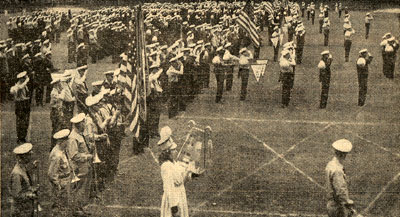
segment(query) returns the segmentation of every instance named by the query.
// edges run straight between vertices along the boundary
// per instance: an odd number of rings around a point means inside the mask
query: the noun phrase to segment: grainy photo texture
[[[0,5],[0,48],[1,216],[24,217],[86,216],[111,217],[190,217],[248,217],[252,216],[287,217],[400,217],[400,85],[399,74],[400,0],[331,0],[227,0],[1,0]]]

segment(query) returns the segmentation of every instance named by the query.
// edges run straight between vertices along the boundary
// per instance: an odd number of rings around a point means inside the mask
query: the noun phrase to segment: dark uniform
[[[363,50],[361,51],[360,52],[360,56],[357,61],[357,73],[358,77],[359,89],[358,106],[363,106],[365,103],[367,91],[368,73],[368,67],[371,62],[373,58],[368,52],[367,50]]]
[[[323,52],[322,54],[322,58],[319,64],[318,65],[319,71],[320,69],[319,75],[319,79],[321,83],[321,93],[320,108],[322,109],[326,108],[328,99],[329,90],[330,84],[331,72],[330,68],[332,61],[332,56],[328,53],[330,52]]]
[[[223,61],[221,57],[219,56],[221,55],[222,47],[220,52],[218,49],[217,53],[218,52],[216,56],[213,58],[212,63],[214,66],[214,72],[216,77],[217,85],[217,89],[216,98],[215,102],[217,103],[221,102],[222,97],[223,93],[224,82],[225,76],[225,67],[221,64],[223,64]]]
[[[296,29],[296,42],[297,42],[295,50],[296,58],[296,64],[300,64],[302,63],[302,59],[305,42],[305,37],[306,33],[304,29],[305,28],[299,27],[301,28]]]
[[[22,143],[26,141],[25,138],[26,138],[29,125],[30,113],[31,108],[30,107],[30,92],[28,86],[30,79],[26,76],[26,72],[18,74],[19,81],[10,89],[10,93],[14,96],[15,102],[16,125],[17,135],[18,139],[17,143]]]
[[[392,79],[394,78],[394,75],[395,63],[397,55],[396,54],[399,48],[399,44],[393,37],[389,39],[388,39],[386,44],[383,46],[382,46],[383,66],[383,73],[387,78]]]

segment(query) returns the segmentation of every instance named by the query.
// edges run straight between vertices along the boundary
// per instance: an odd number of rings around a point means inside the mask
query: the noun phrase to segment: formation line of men
[[[126,137],[125,133],[129,114],[124,95],[126,88],[121,80],[123,62],[133,58],[135,36],[134,9],[113,7],[71,14],[39,12],[29,16],[10,18],[10,39],[0,42],[2,73],[6,72],[3,81],[7,87],[2,100],[14,96],[18,146],[14,151],[20,160],[17,165],[30,165],[32,145],[26,141],[33,92],[35,91],[37,105],[43,105],[43,93],[46,86],[46,102],[50,102],[50,117],[52,128],[49,160],[48,177],[52,187],[52,204],[51,216],[86,216],[90,214],[82,208],[92,199],[98,199],[101,192],[108,188],[116,177],[122,139]],[[178,4],[164,3],[144,4],[146,52],[149,68],[150,93],[147,97],[147,122],[141,127],[140,138],[133,145],[133,153],[138,154],[143,153],[151,138],[160,138],[159,123],[162,105],[167,105],[169,118],[175,118],[205,88],[209,87],[212,72],[217,82],[215,103],[223,103],[223,92],[233,90],[234,69],[239,68],[238,73],[241,83],[239,100],[246,100],[250,66],[259,56],[260,49],[252,46],[252,40],[236,22],[245,2],[195,2]],[[271,58],[280,65],[279,80],[282,84],[282,107],[288,107],[295,79],[296,65],[302,64],[304,47],[308,45],[305,40],[306,30],[302,20],[305,16],[305,5],[289,1],[285,4],[276,1],[272,3],[253,3],[254,13],[249,15],[254,21],[260,34],[267,27],[269,45],[274,51]],[[13,210],[16,216],[28,216],[36,207],[26,205],[37,199],[37,191],[29,176],[31,168],[27,167],[12,179]],[[66,62],[76,63],[76,67],[58,74],[51,62],[51,42],[57,42],[63,29],[67,31],[68,48]],[[319,73],[321,88],[320,109],[326,109],[331,78],[331,65],[334,58],[328,49],[321,53],[321,59],[316,68]],[[400,44],[391,33],[386,33],[381,43],[383,62],[383,74],[389,79],[393,79],[396,56]],[[359,90],[359,107],[365,104],[367,93],[368,67],[373,59],[367,49],[362,49],[356,62]],[[120,63],[116,70],[104,72],[105,79],[92,82],[93,91],[89,92],[86,79],[90,70],[87,65],[90,56],[92,64],[111,55],[112,63]],[[342,154],[350,151],[349,142],[342,141],[332,146],[338,151],[339,163],[335,161],[329,168],[329,177],[338,175],[340,183],[334,183],[331,188],[344,188],[343,171],[336,173],[341,168]],[[344,59],[348,62],[354,31],[351,25],[349,10],[345,7],[343,24],[344,44]],[[324,45],[328,47],[330,27],[329,6],[321,4],[319,28],[324,37]],[[351,202],[342,200],[334,189],[328,209],[336,209],[331,213],[341,213]],[[315,4],[311,3],[307,8],[307,19],[314,24]],[[371,14],[365,14],[366,39],[373,20]],[[166,140],[162,134],[162,145],[169,146],[163,151],[169,151],[173,145],[169,133]],[[174,205],[167,213],[179,216]],[[337,3],[337,14],[341,17],[342,5]],[[330,214],[330,216],[344,216],[341,214]],[[42,21],[48,24],[43,29]],[[283,38],[289,39],[284,43]]]

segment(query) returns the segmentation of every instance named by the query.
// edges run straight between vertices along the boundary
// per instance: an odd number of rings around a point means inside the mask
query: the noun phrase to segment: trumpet
[[[73,177],[71,181],[71,183],[75,183],[81,180],[80,179],[76,174],[75,171],[71,168],[73,173]]]
[[[98,156],[96,145],[94,147],[94,155],[92,163],[95,164],[101,163],[102,162]]]

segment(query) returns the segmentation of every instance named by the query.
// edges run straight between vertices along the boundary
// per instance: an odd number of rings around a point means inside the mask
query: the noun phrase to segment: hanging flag
[[[266,2],[265,5],[265,10],[269,13],[267,14],[273,15],[274,13],[273,4],[270,2]]]
[[[255,46],[259,48],[261,44],[261,40],[259,35],[257,31],[257,28],[253,20],[254,20],[252,4],[251,6],[250,1],[247,1],[247,2],[244,8],[240,13],[237,20],[236,21],[239,25],[245,31],[246,31],[254,45]]]

